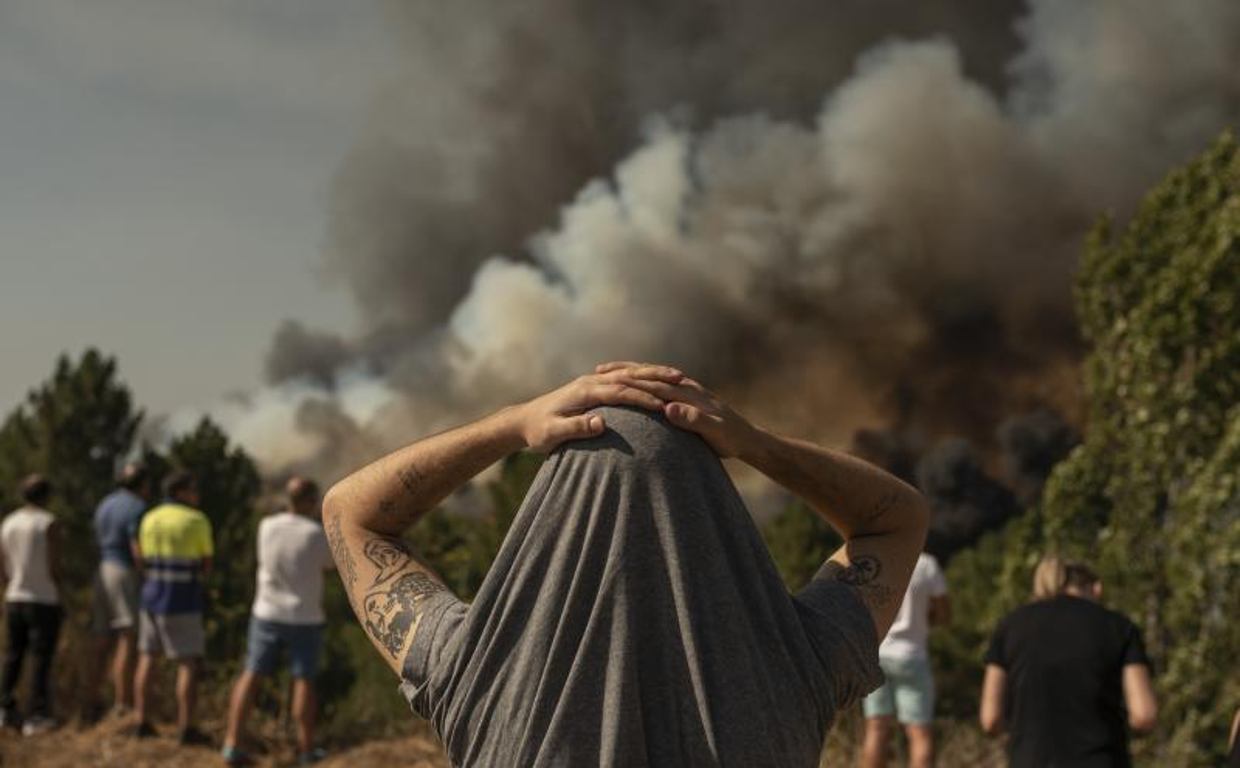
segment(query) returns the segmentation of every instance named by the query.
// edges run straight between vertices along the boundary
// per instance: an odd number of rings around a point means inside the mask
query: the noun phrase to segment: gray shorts
[[[138,622],[138,580],[134,569],[110,560],[105,560],[100,563],[95,582],[94,601],[92,612],[92,619],[95,630],[100,633],[112,631],[134,629]]]
[[[205,633],[202,613],[156,614],[143,610],[141,614],[138,644],[140,653],[153,654],[161,654],[171,659],[186,659],[203,657],[205,649]]]

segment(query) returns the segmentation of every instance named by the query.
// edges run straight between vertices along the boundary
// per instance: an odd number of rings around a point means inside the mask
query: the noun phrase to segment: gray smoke
[[[1089,223],[1102,211],[1128,212],[1143,189],[1240,115],[1240,5],[1231,0],[1169,3],[1158,0],[1034,0],[1025,8],[1003,2],[792,2],[779,4],[557,0],[511,3],[407,3],[395,11],[394,27],[406,42],[407,64],[381,91],[370,124],[337,178],[328,232],[330,266],[355,294],[366,327],[347,341],[290,325],[277,336],[269,364],[273,391],[254,400],[284,406],[239,415],[249,432],[286,429],[298,448],[279,452],[331,474],[362,458],[341,451],[341,418],[355,422],[346,445],[390,446],[548,388],[607,358],[642,358],[672,362],[711,382],[764,422],[829,439],[845,439],[859,426],[886,425],[928,437],[958,432],[987,445],[1000,420],[1041,401],[1072,412],[1078,343],[1070,306],[1070,271]],[[286,418],[309,407],[317,417]]]

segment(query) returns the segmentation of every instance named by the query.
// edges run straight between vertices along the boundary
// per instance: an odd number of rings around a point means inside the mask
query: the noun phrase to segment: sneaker
[[[225,745],[221,751],[221,757],[227,765],[234,766],[248,766],[253,765],[253,761],[245,751],[234,745]]]
[[[141,721],[128,733],[138,739],[143,739],[156,737],[158,733],[151,724],[145,721]]]
[[[326,758],[326,752],[321,748],[315,748],[310,751],[299,753],[297,760],[298,765],[311,765],[320,762]]]
[[[181,731],[178,738],[178,743],[183,746],[210,746],[212,742],[210,738],[204,733],[191,725]]]
[[[29,718],[23,723],[21,731],[23,736],[32,736],[50,731],[56,728],[58,724],[54,718],[42,716],[34,716]]]

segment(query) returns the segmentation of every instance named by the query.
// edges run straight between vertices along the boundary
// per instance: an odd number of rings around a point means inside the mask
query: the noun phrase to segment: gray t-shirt
[[[566,444],[547,458],[474,602],[468,606],[445,592],[433,598],[404,663],[402,691],[416,712],[431,721],[454,765],[464,768],[643,766],[815,768],[835,713],[882,684],[872,617],[847,586],[820,578],[795,597],[788,594],[748,513],[717,457],[697,436],[671,427],[659,416],[631,409],[603,408],[608,430],[599,438]]]

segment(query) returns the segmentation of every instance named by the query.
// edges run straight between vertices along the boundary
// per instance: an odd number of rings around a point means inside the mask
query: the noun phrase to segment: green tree
[[[0,501],[5,511],[19,505],[17,486],[22,475],[37,471],[50,476],[57,493],[52,505],[66,529],[66,570],[70,585],[75,591],[88,585],[93,574],[95,561],[91,526],[95,505],[112,487],[116,470],[129,453],[143,413],[134,408],[129,390],[118,378],[116,360],[89,348],[75,361],[64,355],[58,358],[51,377],[30,391],[22,404],[9,414],[0,429]]]
[[[1225,133],[1208,151],[1171,175],[1150,193],[1127,228],[1116,236],[1107,222],[1100,225],[1089,240],[1077,280],[1076,300],[1083,333],[1092,348],[1084,370],[1089,409],[1086,439],[1055,471],[1047,484],[1042,511],[1046,541],[1059,552],[1085,558],[1099,566],[1112,602],[1140,623],[1161,674],[1158,687],[1163,704],[1158,734],[1144,744],[1147,755],[1157,748],[1159,765],[1218,765],[1230,716],[1240,704],[1240,681],[1232,672],[1240,642],[1240,494],[1237,474],[1240,470],[1240,156],[1234,136]]]

